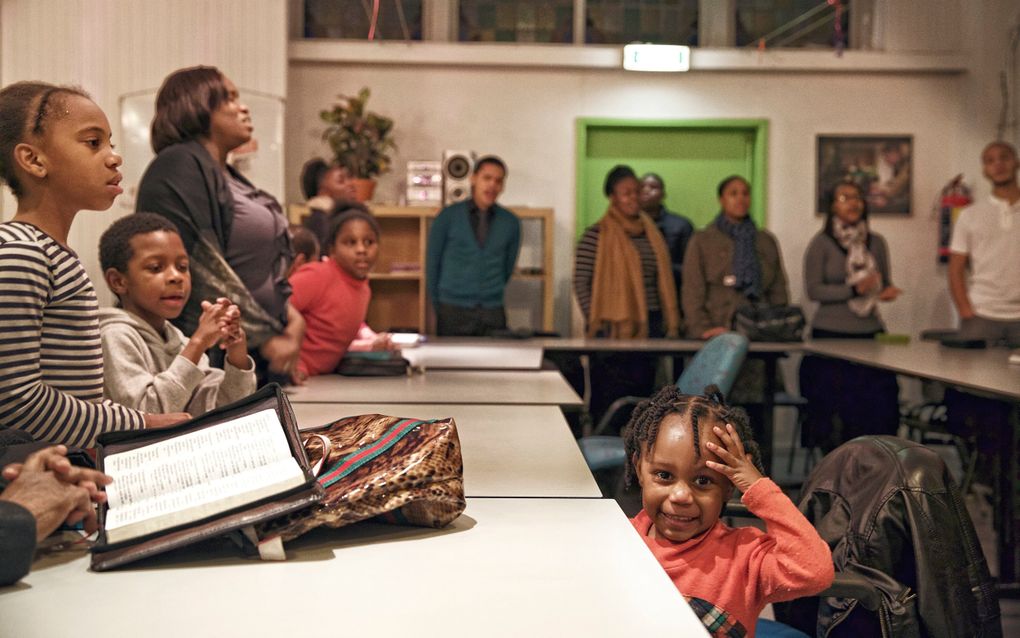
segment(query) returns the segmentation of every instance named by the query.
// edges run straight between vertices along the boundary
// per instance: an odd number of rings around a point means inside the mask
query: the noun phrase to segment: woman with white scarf
[[[819,304],[811,323],[812,339],[870,339],[886,330],[878,310],[879,303],[895,300],[902,292],[892,284],[888,248],[884,238],[869,230],[867,205],[863,193],[856,183],[846,182],[837,185],[830,194],[828,212],[824,227],[811,241],[805,254],[804,273],[807,298]],[[807,419],[802,436],[802,444],[821,447],[826,451],[860,434],[895,434],[898,424],[898,386],[894,374],[834,360],[806,356],[802,361],[800,371],[801,393],[808,400]]]
[[[830,196],[830,204],[824,228],[811,241],[806,252],[804,273],[806,292],[809,299],[818,303],[819,307],[812,321],[812,338],[870,338],[885,330],[878,311],[879,302],[896,300],[901,291],[891,284],[888,248],[885,239],[869,230],[867,205],[862,192],[856,184],[848,182],[837,185]]]

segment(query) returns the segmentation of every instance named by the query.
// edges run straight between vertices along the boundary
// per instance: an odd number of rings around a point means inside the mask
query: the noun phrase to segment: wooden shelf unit
[[[425,257],[429,225],[440,210],[434,207],[404,207],[368,204],[379,223],[382,231],[379,256],[370,278],[373,295],[368,314],[367,323],[378,332],[397,328],[408,329],[423,333],[427,332],[431,310],[427,301],[425,282]],[[528,265],[528,271],[515,273],[511,281],[535,283],[541,286],[540,325],[527,326],[545,331],[553,331],[553,249],[554,217],[552,208],[528,208],[507,206],[526,224],[535,219],[540,224],[541,244],[539,252],[540,266]],[[307,212],[307,207],[293,203],[288,210],[291,223],[298,223]],[[541,272],[532,272],[537,267]]]

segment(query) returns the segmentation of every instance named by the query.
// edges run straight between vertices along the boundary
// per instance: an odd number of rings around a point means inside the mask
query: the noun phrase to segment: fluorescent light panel
[[[629,44],[624,46],[623,61],[624,69],[635,71],[658,72],[687,72],[690,67],[690,47],[680,45]]]

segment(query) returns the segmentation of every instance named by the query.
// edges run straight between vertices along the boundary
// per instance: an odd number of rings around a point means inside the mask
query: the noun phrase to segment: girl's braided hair
[[[39,137],[45,133],[47,122],[65,112],[67,96],[78,96],[91,99],[87,93],[78,87],[70,86],[59,86],[42,82],[24,81],[12,84],[0,90],[0,179],[7,184],[16,198],[23,197],[24,189],[18,177],[15,167],[14,150],[16,146],[30,136]]]
[[[665,417],[671,413],[690,419],[696,458],[701,456],[700,428],[702,423],[731,423],[758,471],[764,472],[758,444],[754,440],[747,413],[741,408],[727,405],[719,388],[714,385],[706,386],[704,395],[700,396],[682,394],[674,384],[662,388],[648,400],[642,401],[635,410],[622,432],[626,453],[625,481],[628,486],[632,484],[637,475],[636,458],[650,452],[657,438],[660,425]]]

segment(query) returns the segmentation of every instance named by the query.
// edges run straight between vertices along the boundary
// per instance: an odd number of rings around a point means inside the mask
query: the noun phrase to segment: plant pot
[[[358,202],[365,202],[371,200],[376,186],[376,180],[369,178],[355,178],[351,180],[355,189],[355,197]]]

